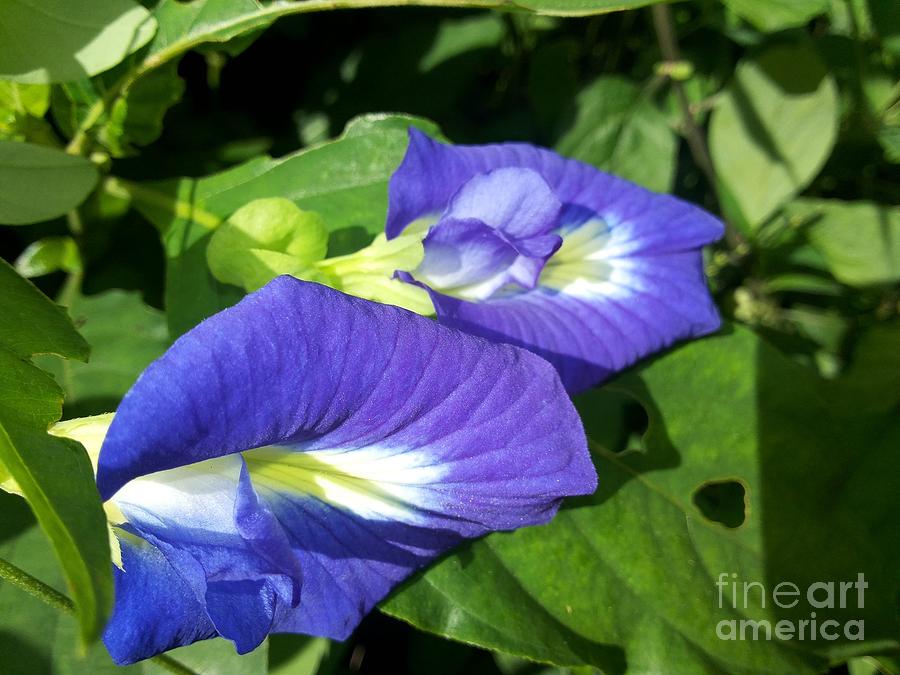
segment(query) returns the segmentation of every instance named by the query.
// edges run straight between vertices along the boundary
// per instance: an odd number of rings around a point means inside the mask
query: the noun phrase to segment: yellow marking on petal
[[[282,493],[291,493],[308,496],[366,517],[408,520],[417,518],[416,512],[426,495],[421,486],[439,479],[441,470],[433,466],[414,466],[409,456],[404,453],[378,456],[378,451],[363,449],[345,451],[293,451],[270,447],[265,447],[243,453],[254,484]]]
[[[547,262],[539,278],[539,285],[555,289],[567,294],[593,296],[605,294],[611,290],[609,280],[613,271],[613,265],[605,259],[604,250],[608,243],[609,233],[606,224],[599,220],[591,220],[576,228],[564,233],[562,246]]]

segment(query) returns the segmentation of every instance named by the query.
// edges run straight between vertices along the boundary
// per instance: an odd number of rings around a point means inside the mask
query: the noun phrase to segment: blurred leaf
[[[135,146],[148,145],[159,138],[163,128],[163,120],[168,109],[180,100],[184,90],[184,83],[178,74],[178,59],[171,61],[140,78],[120,96],[116,98],[109,111],[103,113],[95,127],[96,138],[114,157],[121,157],[134,154]],[[72,136],[88,115],[94,105],[101,101],[112,82],[110,78],[93,78],[62,85],[54,92],[52,108],[54,118],[68,136]]]
[[[896,57],[900,56],[900,5],[893,0],[869,0],[868,7],[871,16],[872,26],[880,37],[882,47]]]
[[[485,13],[459,19],[442,21],[434,40],[427,52],[423,54],[418,64],[419,71],[425,73],[453,58],[470,51],[495,46],[500,43],[506,31],[502,17],[496,14]]]
[[[302,211],[291,201],[283,198],[273,197],[253,201],[240,208],[214,231],[207,249],[207,260],[213,276],[220,281],[244,288],[248,292],[257,290],[280,274],[299,274],[311,264],[324,258],[327,250],[328,232],[320,216],[314,212]]]
[[[779,43],[767,48],[754,58],[742,60],[737,67],[734,80],[713,111],[710,126],[710,151],[720,181],[740,212],[737,221],[745,220],[752,226],[759,226],[779,207],[807,186],[817,174],[830,154],[836,138],[839,115],[836,86],[810,43]]]
[[[830,0],[721,0],[727,7],[762,31],[767,32],[773,32],[787,28],[804,25],[815,16],[823,14],[829,9]]]
[[[0,140],[23,140],[30,124],[36,120],[43,117],[49,105],[50,87],[46,85],[36,84],[32,85],[0,80]]]
[[[65,236],[43,238],[29,244],[16,260],[15,268],[18,273],[27,278],[37,277],[58,271],[77,272],[81,270],[81,260],[77,245],[71,237]]]
[[[878,133],[878,140],[884,150],[886,159],[891,162],[896,164],[900,164],[900,123],[893,125],[884,125]]]
[[[0,224],[17,225],[47,220],[62,215],[82,202],[93,189],[97,181],[97,172],[92,163],[86,159],[70,155],[55,149],[28,143],[0,141]]]
[[[788,292],[818,294],[832,296],[840,295],[843,290],[841,286],[829,278],[824,278],[813,274],[795,273],[786,273],[768,277],[764,282],[764,290],[769,293],[780,292]]]
[[[387,206],[387,182],[404,154],[408,140],[407,129],[412,124],[432,134],[440,133],[432,123],[412,117],[399,115],[369,115],[352,120],[341,137],[333,141],[277,159],[261,157],[224,172],[200,179],[184,179],[162,183],[128,187],[135,206],[161,231],[168,258],[166,297],[167,320],[173,337],[179,335],[210,315],[237,301],[243,295],[238,289],[221,284],[210,273],[207,265],[206,250],[213,231],[223,220],[252,200],[270,197],[285,197],[302,209],[320,213],[329,232],[328,254],[332,256],[354,251],[369,243],[375,234],[383,230]]]
[[[581,92],[576,99],[577,114],[573,125],[557,143],[556,148],[561,154],[590,163],[602,169],[638,183],[655,191],[666,192],[670,189],[673,177],[676,146],[675,135],[669,127],[665,116],[644,94],[637,85],[617,77],[605,77],[597,80]]]
[[[71,294],[69,313],[77,323],[83,336],[91,345],[91,360],[86,364],[61,362],[43,358],[37,363],[53,374],[65,393],[67,417],[79,417],[113,411],[121,399],[145,368],[165,351],[169,343],[164,314],[143,304],[138,293],[116,290],[111,290],[94,296]]]
[[[894,283],[900,280],[900,208],[883,206],[869,202],[846,202],[835,200],[799,199],[787,207],[787,216],[808,223],[805,232],[810,244],[824,256],[828,268],[837,279],[851,286],[863,286]]]
[[[155,33],[156,23],[145,8],[130,0],[93,0],[89,3],[73,3],[66,0],[19,0],[3,4],[3,21],[0,25],[0,78],[25,83],[49,83],[70,81],[92,76],[110,68],[147,43]]]
[[[569,501],[550,525],[491,535],[446,558],[394,594],[382,609],[420,627],[455,639],[559,665],[592,664],[605,672],[810,673],[824,669],[828,663],[878,648],[897,649],[900,626],[896,605],[900,583],[895,573],[900,533],[893,527],[900,421],[895,362],[900,325],[879,328],[882,335],[859,346],[856,362],[880,364],[880,369],[853,367],[842,381],[823,382],[742,328],[683,346],[605,387],[628,393],[643,405],[651,419],[644,450],[615,453],[594,444],[601,486],[593,497]],[[865,607],[857,607],[855,590],[846,609],[819,608],[803,599],[791,610],[761,600],[757,587],[735,609],[726,590],[720,607],[716,580],[758,581],[771,593],[777,584],[787,580],[806,590],[815,581],[856,581],[859,573],[866,574]],[[717,638],[718,624],[734,620],[790,621],[809,620],[811,610],[822,620],[865,620],[865,640],[727,640]],[[702,487],[732,481],[745,487],[744,524],[731,529],[706,517],[694,499]],[[598,414],[590,400],[578,399],[583,417]]]
[[[333,655],[343,653],[344,645],[325,638],[294,634],[277,634],[269,637],[269,675],[326,675],[334,670]]]
[[[205,675],[265,675],[268,667],[268,641],[264,642],[252,652],[242,655],[237,654],[232,643],[224,639],[217,638],[199,642],[169,651],[167,655],[175,659],[197,673]],[[145,675],[160,675],[162,669],[150,663],[143,665]]]
[[[66,358],[87,359],[88,347],[61,310],[4,262],[0,261],[0,383],[0,460],[33,510],[44,532],[49,538],[61,563],[79,615],[82,640],[89,643],[99,635],[112,604],[113,589],[106,519],[94,482],[93,470],[84,449],[77,443],[50,436],[46,429],[60,418],[62,393],[51,377],[31,364],[28,359],[36,353],[54,353]]]
[[[512,0],[512,2],[504,3],[497,3],[499,7],[512,6],[518,8],[527,9],[544,15],[557,16],[585,16],[638,8],[669,0]],[[463,1],[459,3],[462,7],[469,3]]]

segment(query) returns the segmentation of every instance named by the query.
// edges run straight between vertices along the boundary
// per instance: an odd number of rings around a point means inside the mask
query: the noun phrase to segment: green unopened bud
[[[220,281],[254,291],[281,274],[290,274],[302,278],[317,277],[318,273],[312,269],[313,264],[323,259],[327,251],[328,233],[323,220],[317,213],[302,211],[292,201],[282,198],[266,198],[252,201],[237,211],[216,229],[207,248],[207,261],[213,275]]]
[[[664,61],[655,64],[654,70],[657,75],[668,77],[676,81],[685,81],[694,76],[694,65],[688,61],[680,60],[677,61]]]

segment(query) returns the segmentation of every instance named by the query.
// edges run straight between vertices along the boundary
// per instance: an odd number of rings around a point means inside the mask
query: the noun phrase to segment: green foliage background
[[[659,354],[577,400],[601,480],[597,495],[570,502],[551,525],[489,536],[454,553],[397,590],[345,645],[299,636],[273,636],[255,653],[240,658],[220,639],[188,647],[129,671],[282,674],[364,672],[459,673],[896,673],[900,664],[900,525],[896,493],[900,493],[900,3],[895,0],[443,0],[428,2],[199,0],[0,0],[0,327],[0,486],[14,479],[24,497],[0,492],[0,557],[63,593],[53,608],[0,580],[0,672],[104,673],[117,671],[98,639],[112,602],[109,544],[88,458],[79,445],[44,433],[53,420],[111,411],[144,367],[176,337],[264,281],[267,270],[238,257],[253,222],[244,207],[255,199],[280,198],[267,204],[290,214],[258,258],[291,272],[286,241],[312,241],[331,257],[359,250],[384,228],[387,180],[402,157],[410,124],[460,143],[523,140],[544,145],[661,192],[671,192],[720,214],[730,226],[726,241],[709,252],[707,270],[726,324],[718,335]],[[715,634],[721,619],[808,619],[810,607],[784,609],[753,596],[747,607],[720,607],[715,582],[721,572],[766,585],[867,579],[866,607],[819,611],[819,619],[864,619],[865,640],[722,641]],[[222,227],[232,235],[207,256],[211,235]]]

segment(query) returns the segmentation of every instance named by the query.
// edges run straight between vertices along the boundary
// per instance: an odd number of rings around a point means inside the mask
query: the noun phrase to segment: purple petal
[[[202,603],[198,601],[187,584],[169,563],[160,551],[148,543],[123,537],[120,541],[123,569],[115,568],[115,605],[110,619],[104,631],[103,640],[113,660],[119,665],[126,665],[182,645],[212,637],[217,634]]]
[[[716,308],[706,286],[701,252],[676,253],[649,258],[624,259],[608,267],[608,277],[577,291],[567,291],[541,286],[531,291],[478,303],[468,302],[439,293],[420,283],[429,291],[440,322],[485,338],[524,347],[543,357],[556,367],[568,391],[574,393],[590,388],[646,356],[668,347],[678,341],[704,335],[718,330],[721,322]],[[400,278],[411,282],[412,276],[399,274]]]
[[[569,392],[576,392],[594,385],[637,360],[683,339],[701,336],[718,329],[720,321],[703,276],[701,248],[723,236],[723,224],[705,211],[668,195],[660,195],[553,152],[527,144],[449,146],[437,142],[413,129],[406,157],[391,180],[386,234],[393,237],[418,216],[439,212],[469,183],[516,167],[536,172],[563,205],[558,232],[564,243],[538,271],[539,276],[529,292],[505,292],[476,296],[447,291],[420,270],[399,277],[416,281],[429,290],[440,322],[487,338],[527,348],[555,364]],[[484,189],[465,214],[480,219],[479,209],[492,213],[490,190]],[[494,199],[504,203],[503,188],[517,195],[515,186],[494,184]]]
[[[407,153],[389,183],[389,205],[386,226],[388,239],[397,236],[411,222],[423,216],[441,214],[459,189],[476,175],[507,167],[518,167],[535,171],[551,189],[569,215],[582,211],[598,217],[613,229],[623,228],[622,237],[632,244],[630,252],[650,254],[669,250],[701,247],[722,237],[723,226],[717,219],[700,209],[671,196],[658,194],[578,161],[564,158],[550,150],[525,143],[514,143],[479,145],[446,145],[436,141],[414,128],[410,128]]]
[[[283,276],[186,334],[143,374],[121,404],[99,455],[98,484],[103,494],[119,504],[131,528],[162,549],[216,629],[244,650],[271,630],[292,630],[345,638],[364,614],[398,582],[464,538],[544,522],[553,516],[564,496],[591,493],[597,484],[579,419],[552,366],[526,351],[487,342],[397,308],[364,301],[316,284]]]
[[[234,642],[240,654],[251,651],[265,639],[273,624],[300,602],[301,570],[281,527],[266,505],[257,498],[241,456],[235,455],[208,461],[203,464],[158,473],[132,481],[116,494],[115,502],[127,520],[127,528],[158,548],[185,581],[218,633]],[[126,566],[122,576],[127,579],[131,571]]]
[[[541,176],[533,170],[513,167],[499,169],[476,175],[463,184],[452,198],[442,217],[459,220],[475,219],[516,239],[524,239],[548,233],[557,227],[562,204]]]

